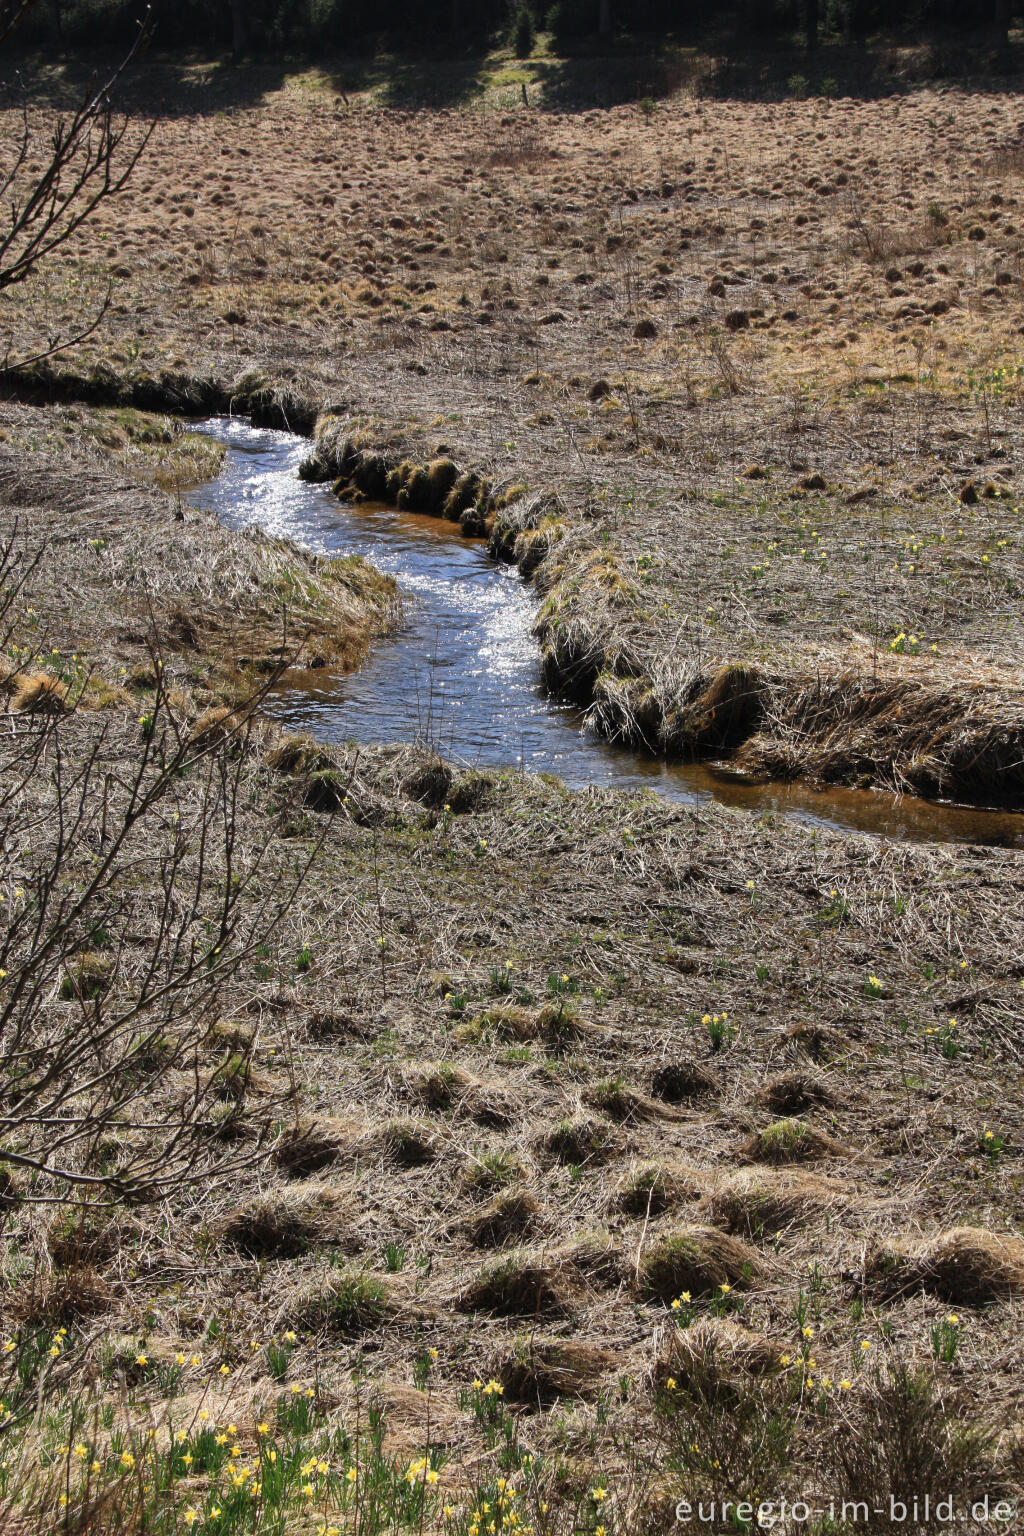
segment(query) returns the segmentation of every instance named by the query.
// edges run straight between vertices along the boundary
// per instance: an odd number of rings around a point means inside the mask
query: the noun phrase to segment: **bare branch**
[[[0,712],[0,1165],[29,1173],[32,1200],[152,1201],[191,1170],[227,1172],[256,1158],[271,1122],[272,1094],[255,1116],[246,1109],[251,1074],[249,1051],[226,1045],[212,1026],[229,1008],[237,973],[269,940],[299,893],[321,842],[293,863],[268,867],[267,844],[243,846],[241,810],[261,769],[252,748],[253,716],[264,690],[236,710],[223,731],[198,737],[174,716],[154,640],[155,700],[134,742],[62,699],[61,708]],[[0,548],[0,634],[11,633],[31,558],[17,554],[12,541]],[[18,649],[19,665],[2,681],[4,693],[39,680],[41,662]]]
[[[116,87],[149,36],[152,13],[147,9],[131,47],[102,83],[93,82],[70,115],[60,117],[47,133],[35,124],[24,84],[18,79],[16,89],[21,99],[21,127],[8,148],[6,163],[0,164],[0,293],[30,279],[46,259],[67,245],[102,204],[118,196],[125,188],[155,129],[153,120],[135,134],[130,117],[116,114],[112,102]],[[69,337],[54,336],[31,356],[13,361],[7,352],[0,373],[37,363],[77,345],[93,334],[107,314],[111,296],[109,290],[97,313]],[[0,14],[0,42],[5,36]]]

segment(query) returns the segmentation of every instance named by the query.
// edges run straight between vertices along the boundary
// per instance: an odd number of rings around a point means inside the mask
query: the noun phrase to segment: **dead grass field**
[[[762,728],[745,755],[751,768],[992,798],[1020,794],[1020,688],[1017,636],[1022,591],[1017,434],[1020,389],[1022,148],[1014,94],[927,88],[886,100],[824,99],[749,104],[682,97],[654,105],[569,114],[532,107],[402,112],[343,97],[316,73],[286,79],[255,105],[163,114],[131,192],[33,294],[6,307],[23,348],[113,272],[117,313],[90,350],[115,383],[170,373],[230,382],[244,375],[350,419],[366,438],[427,463],[441,448],[499,480],[562,497],[574,555],[555,606],[570,623],[597,595],[584,560],[595,550],[617,574],[615,612],[576,637],[587,697],[596,695],[605,726],[674,747],[674,723],[726,665],[754,675]],[[623,704],[623,680],[654,702],[654,729]],[[867,698],[852,730],[836,700]],[[840,684],[822,707],[820,679]]]
[[[259,728],[245,746],[237,804],[245,841],[282,868],[324,846],[273,941],[226,983],[204,1058],[210,1074],[230,1070],[230,1145],[214,1141],[207,1171],[147,1208],[6,1211],[2,1309],[19,1362],[57,1338],[64,1390],[110,1409],[87,1434],[60,1417],[35,1426],[3,1491],[13,1530],[144,1528],[123,1471],[147,1435],[172,1460],[176,1425],[198,1447],[201,1411],[270,1488],[261,1423],[286,1442],[299,1399],[320,1424],[344,1420],[287,1529],[367,1528],[344,1487],[382,1477],[383,1530],[611,1532],[672,1530],[677,1499],[888,1499],[891,1493],[1017,1500],[1024,1490],[1019,1344],[1024,1288],[1021,1063],[1024,866],[1008,852],[811,833],[776,819],[457,769],[409,748],[329,754]],[[448,457],[489,477],[491,535],[548,593],[540,635],[554,683],[575,683],[616,730],[718,750],[748,686],[766,700],[757,734],[736,732],[751,766],[876,782],[946,774],[981,797],[1020,772],[1021,660],[1019,109],[1014,95],[925,90],[893,100],[743,104],[686,100],[571,115],[531,108],[404,113],[361,105],[307,76],[243,111],[164,114],[130,196],[46,284],[57,309],[114,269],[118,312],[74,368],[104,367],[109,391],[134,378],[256,379],[326,411],[314,449],[339,474],[346,439],[416,466]],[[7,403],[0,409],[2,526],[46,554],[19,602],[20,641],[90,674],[90,694],[60,728],[72,761],[103,731],[114,759],[131,763],[156,692],[155,649],[174,716],[185,727],[230,704],[292,648],[340,644],[349,664],[395,620],[395,594],[366,568],[342,576],[286,547],[227,533],[186,506],[199,450],[137,412]],[[230,1457],[178,1464],[158,1529],[249,1529],[211,1515]],[[103,1447],[105,1502],[56,1504],[76,1433]],[[5,311],[26,348],[45,321],[39,290]],[[7,658],[9,740],[36,707]],[[987,777],[957,766],[982,740],[999,759]],[[140,868],[135,942],[145,950],[148,878]],[[217,1175],[240,1145],[253,1150],[245,1171]]]

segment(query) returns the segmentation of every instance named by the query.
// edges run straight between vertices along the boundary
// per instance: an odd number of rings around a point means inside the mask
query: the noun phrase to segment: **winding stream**
[[[551,700],[541,688],[538,650],[530,632],[538,600],[513,567],[492,563],[483,540],[464,539],[457,524],[382,507],[350,507],[337,500],[329,486],[302,482],[297,473],[309,442],[288,432],[254,428],[241,418],[213,418],[197,429],[227,446],[224,465],[217,479],[189,493],[192,503],[214,511],[228,527],[256,524],[269,534],[286,537],[320,555],[360,554],[398,580],[405,600],[405,625],[394,638],[377,643],[363,668],[344,676],[324,670],[288,674],[265,708],[290,729],[308,730],[324,741],[424,740],[446,755],[473,766],[514,767],[556,774],[572,787],[598,786],[654,790],[676,801],[716,800],[748,809],[774,812],[808,823],[919,841],[964,841],[1024,847],[1024,816],[855,790],[816,790],[806,784],[752,783],[709,763],[670,763],[605,741],[584,730],[580,711]]]

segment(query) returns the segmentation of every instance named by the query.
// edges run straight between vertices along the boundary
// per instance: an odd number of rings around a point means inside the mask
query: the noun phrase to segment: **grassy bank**
[[[426,463],[408,457],[430,444],[430,435],[372,418],[318,412],[315,400],[251,375],[232,385],[186,374],[132,375],[45,369],[10,375],[7,393],[28,400],[94,400],[155,403],[178,412],[243,411],[260,423],[312,434],[312,449],[303,471],[310,479],[329,480],[345,500],[378,500],[460,522],[466,534],[488,536],[493,557],[513,561],[547,596],[535,628],[550,690],[589,706],[593,722],[605,735],[671,758],[731,754],[740,770],[777,779],[803,778],[990,804],[1018,804],[1024,792],[1021,699],[1011,643],[1022,590],[1018,577],[1019,509],[1008,507],[999,484],[966,482],[955,504],[914,510],[882,504],[870,484],[837,501],[820,472],[784,489],[761,467],[751,466],[712,510],[647,500],[646,523],[689,539],[689,571],[637,550],[617,508],[566,503],[552,491],[532,491],[513,467],[497,477],[454,461],[450,442],[434,438]],[[164,484],[186,485],[202,465],[161,469]],[[135,404],[118,407],[130,430]],[[743,613],[738,632],[728,613],[738,605]]]
[[[1024,729],[1013,669],[980,668],[976,657],[949,654],[956,612],[974,635],[986,623],[977,610],[984,607],[993,632],[1008,624],[1021,596],[1015,579],[990,570],[1015,538],[1017,515],[986,514],[988,553],[978,560],[944,511],[931,526],[918,517],[910,540],[891,535],[894,575],[879,569],[878,514],[835,513],[819,494],[811,502],[775,493],[733,494],[728,515],[744,523],[744,547],[713,548],[718,540],[705,515],[688,514],[694,559],[689,581],[645,554],[630,558],[621,538],[595,533],[554,494],[532,494],[510,474],[496,484],[480,471],[460,468],[440,443],[431,462],[418,465],[373,441],[373,425],[321,416],[305,475],[331,482],[345,500],[375,499],[460,522],[465,533],[488,536],[492,556],[513,561],[547,595],[535,627],[551,692],[591,706],[591,717],[603,734],[672,758],[736,751],[737,767],[774,777],[886,786],[926,795],[1018,803],[1024,793]],[[863,631],[844,630],[846,644],[816,645],[817,673],[808,674],[806,653],[757,638],[751,609],[784,602],[797,612],[771,611],[772,624],[816,634],[841,601],[848,619],[860,610]],[[942,646],[902,629],[880,648],[879,616],[902,600],[915,573],[943,635]],[[742,604],[750,627],[723,647],[718,605]],[[664,620],[678,614],[681,601],[687,615],[670,643]],[[817,474],[801,490],[821,493],[826,482]],[[684,514],[674,507],[676,533]]]
[[[177,422],[133,411],[78,408],[48,412],[28,407],[7,407],[0,446],[0,482],[4,498],[4,537],[18,539],[22,562],[33,562],[10,619],[18,627],[5,665],[45,661],[49,642],[58,642],[51,672],[62,677],[70,656],[81,679],[70,685],[75,702],[102,709],[136,700],[145,711],[152,697],[157,662],[185,709],[234,702],[288,665],[349,670],[361,662],[374,638],[392,632],[401,612],[395,583],[356,557],[323,561],[288,543],[251,532],[238,536],[225,533],[214,516],[186,506],[187,485],[216,471],[222,450],[207,439],[177,431]]]

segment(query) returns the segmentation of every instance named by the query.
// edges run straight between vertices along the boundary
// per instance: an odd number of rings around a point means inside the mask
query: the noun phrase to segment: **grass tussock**
[[[353,1228],[357,1214],[349,1191],[326,1185],[315,1184],[279,1187],[266,1190],[229,1212],[220,1224],[218,1234],[225,1243],[253,1258],[294,1258],[317,1246],[354,1247]]]
[[[87,1206],[80,1209],[57,1214],[46,1233],[46,1246],[55,1267],[65,1269],[90,1267],[100,1269],[108,1265],[133,1238],[132,1225],[126,1213],[112,1213]]]
[[[500,1247],[521,1242],[525,1238],[535,1234],[542,1220],[542,1206],[533,1193],[525,1188],[512,1188],[501,1192],[469,1220],[467,1228],[472,1241],[477,1247]]]
[[[542,1139],[541,1148],[550,1157],[562,1163],[579,1166],[607,1161],[619,1149],[620,1139],[615,1129],[606,1122],[590,1116],[579,1115],[559,1121]]]
[[[109,987],[114,977],[115,961],[112,956],[102,951],[82,950],[67,962],[61,979],[59,993],[62,1000],[85,1002],[97,1000]]]
[[[512,1004],[500,1004],[488,1008],[476,1016],[472,1022],[479,1034],[489,1031],[500,1039],[516,1042],[526,1042],[536,1039],[539,1033],[535,1015],[525,1008]]]
[[[19,1287],[8,1305],[12,1320],[33,1328],[56,1327],[63,1325],[81,1324],[84,1320],[97,1318],[108,1312],[113,1302],[113,1291],[110,1282],[88,1263],[75,1263],[51,1273],[37,1271]]]
[[[799,1118],[787,1117],[752,1135],[742,1146],[740,1154],[752,1160],[777,1165],[849,1157],[850,1151],[835,1138],[811,1124]]]
[[[732,1319],[707,1317],[682,1328],[671,1326],[667,1331],[653,1368],[653,1380],[658,1389],[664,1389],[667,1381],[672,1380],[685,1391],[699,1387],[712,1368],[724,1379],[737,1380],[768,1377],[781,1370],[785,1346]]]
[[[757,1251],[738,1238],[706,1225],[692,1224],[657,1238],[642,1255],[637,1272],[637,1280],[641,1294],[669,1302],[686,1292],[699,1296],[714,1293],[724,1284],[739,1288],[749,1287],[762,1275],[764,1267],[763,1260]]]
[[[563,1398],[590,1399],[596,1394],[602,1379],[614,1369],[618,1356],[611,1350],[583,1340],[531,1338],[518,1342],[498,1364],[495,1375],[503,1387],[507,1400],[525,1408],[544,1409]]]
[[[666,1104],[639,1091],[616,1077],[603,1080],[587,1089],[584,1095],[586,1102],[617,1123],[626,1124],[679,1118]]]
[[[416,1120],[400,1117],[390,1121],[373,1134],[372,1144],[381,1156],[398,1167],[413,1168],[434,1162],[439,1155],[439,1146],[437,1138],[429,1126]]]
[[[572,1291],[568,1277],[557,1263],[550,1260],[515,1255],[485,1267],[459,1296],[458,1305],[461,1311],[489,1313],[505,1317],[553,1317],[570,1315],[572,1308]]]
[[[762,704],[762,682],[756,671],[740,664],[729,664],[721,667],[685,712],[678,728],[686,741],[703,750],[729,748],[749,735],[753,723],[758,717]]]
[[[274,1160],[278,1167],[293,1177],[300,1177],[326,1169],[353,1152],[366,1128],[362,1121],[324,1118],[310,1118],[284,1131],[274,1148]]]
[[[298,1325],[314,1333],[345,1338],[356,1337],[379,1326],[385,1318],[389,1304],[388,1292],[380,1280],[362,1269],[350,1268],[311,1282],[296,1299],[292,1312]]]
[[[45,673],[27,673],[15,677],[11,691],[12,706],[15,710],[24,713],[60,714],[66,710],[68,698],[68,687],[62,679]]]
[[[311,736],[299,733],[283,735],[267,749],[267,764],[276,772],[289,776],[308,775],[329,769],[332,765],[331,756]]]
[[[625,1272],[625,1257],[620,1245],[612,1233],[605,1229],[600,1228],[583,1234],[556,1250],[555,1254],[560,1264],[574,1271],[589,1285],[595,1287],[616,1287],[621,1283]]]
[[[693,1169],[660,1161],[633,1163],[622,1176],[613,1193],[612,1201],[616,1208],[635,1216],[659,1215],[701,1197],[705,1190],[707,1180]]]
[[[510,1095],[498,1086],[481,1082],[448,1061],[436,1064],[411,1067],[404,1073],[403,1089],[413,1102],[432,1112],[466,1116],[483,1125],[499,1128],[508,1126],[516,1118],[516,1104]]]
[[[460,523],[466,536],[481,536],[494,507],[489,479],[477,470],[461,470],[451,458],[442,454],[421,465],[409,459],[398,459],[383,448],[364,445],[366,430],[328,414],[317,422],[313,451],[299,471],[307,480],[331,482],[336,495],[345,501],[385,501],[401,510],[437,517]]]
[[[527,1167],[516,1153],[507,1149],[498,1149],[470,1161],[461,1177],[461,1188],[472,1198],[488,1197],[498,1191],[527,1180],[528,1174]]]
[[[448,1061],[436,1064],[408,1067],[403,1076],[403,1088],[408,1097],[416,1103],[433,1112],[454,1112],[466,1105],[476,1092],[477,1086],[471,1075]]]
[[[679,1059],[662,1063],[654,1069],[651,1078],[651,1094],[671,1104],[706,1101],[721,1097],[723,1090],[722,1081],[716,1073],[698,1062],[688,1059]]]
[[[192,741],[198,745],[207,746],[230,739],[244,728],[244,718],[236,711],[224,706],[216,706],[201,713],[192,724],[189,735]]]
[[[924,1290],[954,1305],[982,1305],[1024,1293],[1024,1243],[1018,1237],[965,1226],[950,1230],[917,1244],[879,1243],[865,1260],[865,1279],[880,1290],[892,1292]]]
[[[851,1199],[849,1191],[840,1183],[797,1170],[777,1172],[750,1168],[733,1174],[706,1196],[701,1205],[702,1214],[711,1222],[734,1234],[757,1241],[773,1239],[794,1227],[803,1227],[829,1216],[833,1218],[841,1215]]]
[[[774,1114],[789,1117],[797,1116],[817,1107],[834,1107],[838,1101],[836,1090],[827,1080],[819,1075],[794,1070],[772,1079],[758,1092],[758,1101]]]

